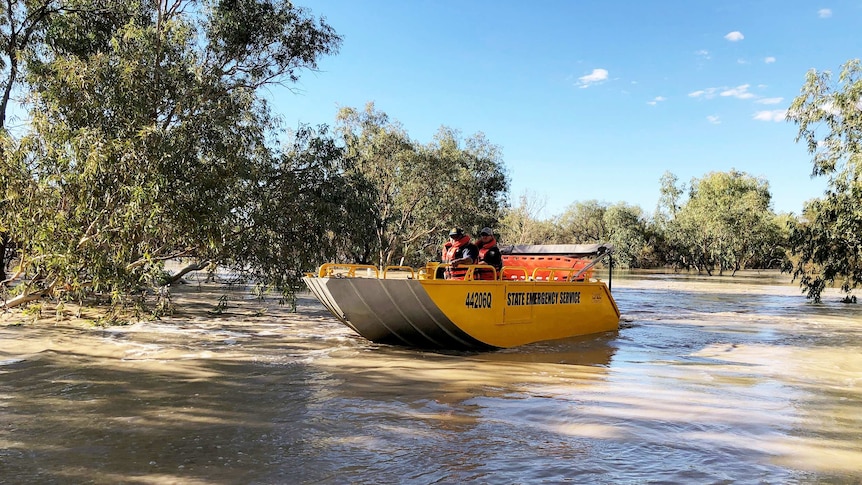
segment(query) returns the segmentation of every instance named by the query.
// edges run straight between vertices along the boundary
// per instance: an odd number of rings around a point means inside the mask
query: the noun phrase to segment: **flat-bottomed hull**
[[[619,310],[606,285],[599,281],[476,281],[425,279],[396,279],[353,277],[309,277],[304,278],[310,289],[335,317],[365,338],[376,342],[422,348],[482,350],[517,346],[529,343],[617,330],[619,321]]]

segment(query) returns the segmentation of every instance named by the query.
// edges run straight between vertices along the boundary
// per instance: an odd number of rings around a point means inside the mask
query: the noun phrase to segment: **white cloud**
[[[765,104],[770,105],[782,103],[783,99],[782,97],[775,97],[773,98],[766,98],[758,99],[755,103],[761,104]]]
[[[753,119],[761,121],[767,121],[780,122],[784,121],[787,114],[787,110],[769,110],[765,111],[759,111],[754,114]]]
[[[708,51],[703,49],[702,49],[695,52],[695,55],[706,60],[712,59]]]
[[[721,122],[718,116],[714,115],[708,115],[707,118],[708,122],[712,124],[720,124]]]
[[[699,90],[692,92],[688,94],[689,97],[698,98],[704,98],[709,99],[714,98],[717,92],[718,92],[718,88],[708,88]]]
[[[736,42],[744,39],[744,35],[740,32],[738,31],[734,31],[725,35],[724,38],[732,42]]]
[[[823,9],[818,10],[818,16],[821,18],[829,18],[833,15],[831,9],[825,8]]]
[[[608,71],[604,69],[599,68],[595,69],[589,74],[578,78],[579,81],[578,84],[581,88],[586,88],[593,84],[602,82],[608,79]]]
[[[755,103],[765,105],[775,105],[783,102],[785,98],[779,97],[762,97],[749,91],[751,84],[744,84],[736,87],[713,87],[697,90],[689,93],[687,97],[699,99],[713,99],[717,96],[745,100],[753,100]],[[758,84],[757,89],[764,89],[768,87],[763,84]]]
[[[666,101],[668,99],[662,96],[657,96],[652,100],[647,102],[648,105],[654,106],[658,104],[660,102]]]
[[[720,93],[720,96],[727,97],[733,97],[739,99],[748,99],[756,97],[754,94],[747,91],[750,85],[745,84],[737,87],[733,88],[726,89]]]
[[[776,62],[776,58],[771,56],[767,56],[769,57],[764,58],[764,63],[769,64],[774,63]]]

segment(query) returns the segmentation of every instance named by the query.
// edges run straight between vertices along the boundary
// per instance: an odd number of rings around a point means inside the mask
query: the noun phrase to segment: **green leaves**
[[[320,56],[336,53],[342,40],[330,26],[309,16],[307,10],[294,6],[291,2],[276,0],[216,0],[204,2],[210,14],[203,28],[212,53],[213,67],[219,70],[236,85],[243,85],[255,88],[274,81],[297,82],[300,69],[317,69],[317,60]]]
[[[352,108],[343,108],[338,115],[339,127],[349,165],[347,175],[353,184],[357,198],[353,205],[357,224],[349,228],[351,236],[349,245],[357,261],[367,262],[367,258],[376,251],[375,264],[397,264],[403,256],[406,264],[419,265],[437,256],[448,227],[459,226],[467,228],[491,225],[497,220],[508,185],[498,148],[487,141],[480,133],[464,140],[457,131],[442,127],[430,144],[422,145],[412,140],[400,125],[390,121],[387,114],[377,111],[370,102],[362,113]]]
[[[7,139],[4,161],[9,161],[6,206],[12,213],[2,224],[15,244],[33,287],[66,287],[76,291],[103,291],[124,295],[164,280],[161,270],[163,260],[179,256],[217,263],[292,292],[303,270],[324,255],[305,246],[306,241],[322,233],[321,225],[302,219],[269,220],[270,210],[285,208],[291,214],[316,214],[318,206],[289,206],[305,190],[319,190],[320,180],[296,177],[294,164],[281,162],[276,127],[258,90],[270,83],[293,80],[302,69],[314,69],[318,56],[335,51],[341,39],[329,27],[286,1],[250,0],[217,3],[201,10],[194,1],[129,3],[98,0],[80,3],[75,11],[58,13],[48,29],[49,43],[39,45],[28,59],[28,81],[32,90],[31,130],[18,141]],[[299,151],[334,170],[341,151],[323,149],[313,133]]]
[[[711,274],[714,270],[735,272],[746,267],[768,267],[775,264],[776,257],[780,259],[781,238],[774,213],[771,208],[771,194],[766,181],[735,170],[727,172],[713,172],[691,182],[687,201],[683,202],[678,199],[684,190],[675,184],[676,177],[667,173],[662,179],[662,206],[666,207],[670,217],[666,213],[660,221],[667,243],[670,262],[679,267],[696,269]]]
[[[862,64],[858,59],[849,61],[843,66],[837,82],[833,84],[831,73],[810,71],[800,94],[792,103],[787,119],[799,125],[797,141],[804,141],[812,157],[813,176],[827,176],[829,189],[824,198],[811,201],[805,206],[802,223],[791,225],[790,239],[792,248],[797,255],[794,264],[787,266],[809,297],[818,302],[827,285],[838,283],[843,291],[847,293],[862,285],[862,108]]]

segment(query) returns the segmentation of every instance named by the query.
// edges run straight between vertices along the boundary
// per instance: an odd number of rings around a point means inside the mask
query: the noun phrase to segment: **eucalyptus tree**
[[[615,262],[624,267],[641,267],[643,255],[647,248],[647,222],[640,207],[630,205],[622,202],[611,205],[594,200],[574,202],[554,222],[554,236],[551,242],[564,244],[579,243],[612,243],[615,249]]]
[[[827,190],[823,198],[812,200],[804,208],[802,222],[792,226],[790,240],[796,263],[787,266],[809,297],[819,302],[826,285],[838,283],[850,301],[850,292],[862,285],[862,62],[857,59],[844,63],[836,83],[829,71],[809,71],[800,94],[792,103],[787,118],[799,126],[796,140],[804,142],[813,158],[812,176],[827,177]]]
[[[442,126],[431,143],[423,145],[411,139],[405,129],[398,123],[390,120],[387,114],[377,110],[373,103],[368,103],[363,111],[352,108],[342,108],[338,114],[338,125],[345,146],[347,162],[351,168],[348,174],[357,185],[356,194],[365,198],[356,202],[357,217],[368,226],[355,228],[352,246],[373,247],[376,251],[374,263],[380,265],[400,263],[402,257],[408,264],[418,264],[436,255],[447,228],[457,224],[466,228],[490,224],[497,220],[508,185],[498,148],[478,134],[463,140],[457,131]]]
[[[739,171],[733,170],[727,172],[712,172],[700,179],[694,178],[690,185],[687,202],[680,203],[674,217],[665,224],[665,236],[671,249],[672,263],[685,268],[691,268],[711,274],[717,268],[720,273],[728,270],[735,272],[769,258],[762,252],[769,251],[777,245],[774,213],[771,208],[771,195],[768,182]],[[666,194],[678,194],[680,190],[665,190]],[[672,176],[666,179],[671,184]]]
[[[609,230],[605,222],[605,214],[608,206],[596,200],[589,200],[575,202],[569,205],[557,221],[557,243],[597,243],[606,242],[610,234]]]
[[[685,184],[680,184],[677,176],[671,172],[667,171],[662,176],[660,180],[660,196],[656,211],[656,219],[666,222],[666,221],[675,217],[679,211],[682,197],[686,189]]]
[[[318,57],[336,52],[341,39],[324,21],[284,0],[195,1],[191,0],[163,0],[159,2],[92,2],[108,10],[94,13],[86,9],[54,17],[44,42],[33,49],[27,63],[31,90],[30,131],[19,140],[5,139],[4,163],[14,182],[6,189],[4,226],[20,249],[20,295],[5,303],[8,307],[48,294],[72,296],[95,291],[110,293],[115,302],[162,277],[163,260],[187,257],[196,263],[215,262],[274,283],[288,293],[295,286],[308,259],[303,249],[313,237],[325,234],[326,229],[308,222],[310,218],[293,211],[304,230],[283,234],[277,242],[290,250],[275,251],[267,246],[274,238],[261,236],[267,213],[284,206],[272,194],[300,193],[299,186],[315,182],[295,175],[304,158],[296,153],[323,153],[322,171],[340,157],[340,151],[327,148],[325,137],[309,134],[294,152],[280,153],[275,141],[276,125],[262,91],[269,85],[296,81],[303,70],[316,69]],[[281,220],[281,228],[291,227],[291,220]],[[316,206],[301,208],[313,212]]]
[[[52,16],[62,10],[64,2],[53,0],[34,1],[10,0],[0,4],[0,137],[4,138],[0,144],[0,150],[4,150],[9,145],[7,125],[13,95],[20,87],[23,67],[22,62],[26,53],[35,44],[42,42],[44,32]],[[5,215],[10,209],[5,197],[0,197],[0,265],[0,281],[5,281],[7,256],[12,257],[6,251],[12,249],[12,242],[9,230],[9,217]],[[0,184],[6,188],[14,178],[11,167],[4,163],[0,167]],[[0,152],[0,162],[3,158],[3,152]]]
[[[399,123],[390,121],[388,115],[375,109],[373,103],[368,103],[363,112],[352,108],[342,108],[337,115],[338,128],[344,144],[347,158],[351,164],[354,181],[369,189],[356,191],[364,196],[359,202],[358,218],[369,223],[367,227],[356,226],[351,233],[350,246],[363,248],[362,254],[373,255],[374,262],[379,265],[388,264],[401,247],[404,236],[411,237],[417,236],[410,226],[414,218],[414,211],[421,210],[421,205],[434,202],[424,190],[422,173],[432,178],[437,167],[430,163],[429,158],[420,154],[417,146]]]
[[[245,231],[242,237],[233,237],[227,243],[225,252],[229,255],[234,267],[245,268],[246,273],[256,281],[267,282],[283,288],[293,287],[303,271],[312,269],[324,261],[340,260],[347,238],[363,220],[356,206],[363,196],[357,192],[359,186],[345,174],[343,149],[324,125],[315,129],[303,125],[294,133],[290,141],[271,166],[264,166],[260,177],[255,179],[258,184],[244,209],[248,212],[249,222],[237,226],[233,233]]]
[[[459,131],[443,126],[436,133],[432,142],[424,147],[424,151],[430,154],[432,162],[444,168],[444,177],[429,181],[439,187],[439,206],[435,211],[426,213],[427,219],[434,225],[424,243],[424,255],[438,255],[441,241],[440,233],[454,226],[464,227],[466,231],[474,230],[474,237],[481,227],[497,225],[505,207],[510,183],[505,169],[500,148],[492,143],[480,132],[463,139]]]
[[[649,244],[647,221],[641,208],[621,202],[607,207],[603,215],[603,222],[609,233],[606,241],[614,245],[614,261],[623,267],[634,268],[644,267],[648,260]]]
[[[505,245],[518,244],[548,244],[555,240],[555,229],[553,220],[541,218],[541,213],[547,202],[546,198],[540,198],[536,193],[526,192],[519,196],[517,205],[505,208],[497,228],[500,235],[501,243]]]

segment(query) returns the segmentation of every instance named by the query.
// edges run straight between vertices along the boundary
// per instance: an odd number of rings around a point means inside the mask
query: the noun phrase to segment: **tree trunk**
[[[210,263],[210,261],[203,261],[194,263],[187,266],[181,270],[175,275],[171,276],[166,283],[169,285],[177,282],[184,276],[190,272],[194,271],[198,271],[207,267]]]
[[[32,293],[28,293],[17,296],[0,305],[0,309],[6,310],[40,299],[44,296],[50,294],[53,290],[53,286]]]
[[[0,282],[5,281],[6,277],[6,271],[5,273],[6,265],[6,256],[7,240],[7,236],[5,232],[0,235]]]

